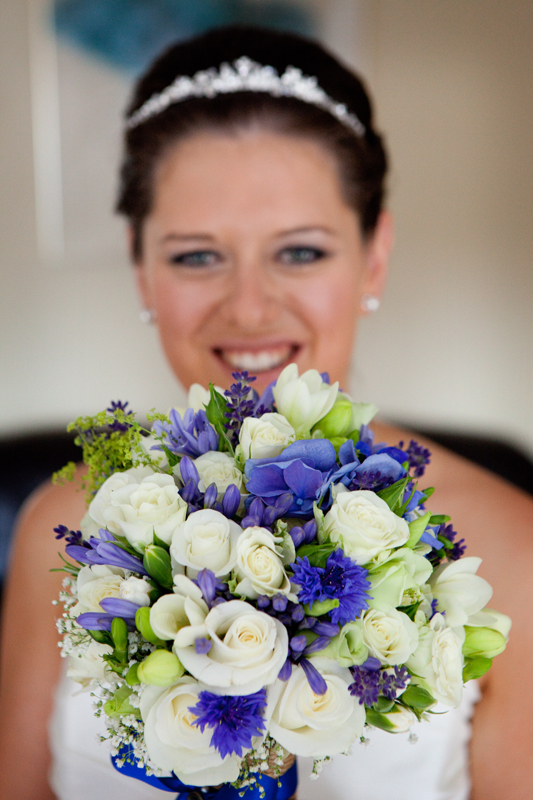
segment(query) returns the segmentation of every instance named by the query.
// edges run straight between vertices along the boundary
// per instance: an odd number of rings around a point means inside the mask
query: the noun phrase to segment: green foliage
[[[399,609],[409,617],[413,622],[417,612],[420,606],[422,601],[421,600],[417,602],[407,606],[401,606]]]
[[[122,686],[115,691],[112,699],[107,701],[104,705],[104,710],[107,715],[114,719],[118,719],[122,716],[129,715],[133,715],[140,719],[140,714],[139,709],[132,706],[128,701],[132,691],[128,686]]]
[[[228,411],[228,407],[226,399],[217,391],[212,383],[209,383],[210,399],[206,407],[206,414],[208,421],[212,424],[219,436],[219,450],[227,450],[233,454],[234,450],[227,434],[228,424],[229,420],[227,415]]]
[[[388,732],[394,732],[395,727],[391,721],[381,713],[372,708],[366,708],[366,721],[368,724]]]
[[[470,680],[479,678],[485,674],[490,668],[492,664],[492,659],[485,657],[478,657],[474,658],[466,658],[463,670],[463,681],[466,682]]]
[[[327,542],[318,546],[316,543],[306,544],[299,547],[296,552],[297,556],[302,558],[306,556],[308,557],[309,562],[312,566],[325,568],[329,556],[335,549],[335,544]]]
[[[426,514],[412,521],[409,525],[410,536],[406,546],[410,548],[414,548],[420,539],[427,526],[432,512],[427,512]]]
[[[406,477],[396,482],[390,486],[378,492],[378,496],[383,499],[394,513],[400,514],[400,510],[402,506],[402,500],[407,484],[412,480],[408,475]]]
[[[426,710],[435,704],[435,701],[432,695],[426,690],[420,686],[414,684],[410,684],[401,696],[401,703],[412,709],[416,713],[420,713]]]
[[[451,517],[447,515],[441,515],[433,515],[430,517],[429,524],[433,526],[443,524],[450,521]]]
[[[81,481],[81,488],[85,490],[88,504],[94,494],[106,479],[116,471],[123,471],[132,467],[153,465],[151,458],[143,451],[140,443],[146,431],[135,419],[134,414],[127,414],[120,408],[111,413],[107,409],[93,416],[80,417],[70,424],[66,430],[78,432],[74,443],[82,448],[82,459],[89,469]],[[75,463],[71,462],[53,475],[53,483],[64,483],[75,478]],[[117,422],[123,429],[115,429]]]

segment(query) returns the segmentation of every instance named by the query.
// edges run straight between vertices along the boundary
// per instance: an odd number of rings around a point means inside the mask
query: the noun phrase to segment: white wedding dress
[[[388,734],[376,729],[366,734],[370,741],[367,745],[355,744],[351,756],[339,755],[325,765],[319,780],[310,780],[312,759],[299,759],[299,800],[467,800],[470,789],[468,769],[468,747],[470,736],[470,721],[475,703],[480,697],[476,682],[470,682],[465,688],[463,702],[457,710],[447,710],[443,705],[435,710],[443,713],[432,717],[430,722],[416,723],[412,730],[419,740],[411,742],[408,734]],[[94,716],[89,692],[80,692],[79,685],[64,677],[58,688],[50,732],[53,761],[51,783],[58,800],[153,800],[157,798],[173,800],[175,794],[153,788],[135,779],[123,776],[112,767],[107,744],[98,740],[104,724]]]

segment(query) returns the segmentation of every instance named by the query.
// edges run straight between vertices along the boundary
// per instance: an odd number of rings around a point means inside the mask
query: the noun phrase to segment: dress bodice
[[[356,743],[348,756],[339,755],[325,765],[319,780],[309,780],[313,759],[299,759],[299,783],[298,796],[300,800],[458,800],[468,800],[470,786],[468,771],[468,746],[470,735],[470,719],[480,692],[475,682],[470,682],[465,688],[462,705],[456,710],[449,710],[442,706],[435,709],[439,714],[432,716],[431,722],[416,723],[412,730],[418,741],[406,734],[389,734],[373,728],[367,735],[369,744]],[[81,691],[79,685],[64,677],[57,690],[54,714],[51,723],[51,742],[53,758],[51,781],[58,800],[151,800],[174,797],[171,793],[155,789],[134,779],[121,775],[111,766],[108,744],[99,741],[104,722],[94,717],[90,693]]]

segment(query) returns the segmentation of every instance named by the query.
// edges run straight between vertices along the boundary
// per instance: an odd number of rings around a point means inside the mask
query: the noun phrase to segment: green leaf
[[[430,517],[429,524],[432,525],[438,525],[442,524],[451,520],[451,516],[445,515],[439,514],[441,515],[433,515]]]
[[[307,556],[310,564],[316,567],[325,567],[329,556],[335,549],[335,545],[331,543],[325,543],[321,545],[317,545],[314,543],[302,545],[296,552],[296,556],[303,558]]]
[[[412,479],[408,476],[407,476],[388,487],[378,492],[377,495],[386,502],[390,509],[394,512],[401,506],[401,500],[403,497],[404,492],[407,485]]]
[[[118,719],[122,716],[134,714],[138,719],[140,713],[138,708],[133,707],[128,701],[132,691],[128,686],[121,686],[114,694],[113,698],[104,704],[104,710],[107,715],[108,716],[114,719]]]
[[[427,501],[433,494],[435,490],[433,486],[423,490],[423,494],[424,496],[421,500],[420,502],[423,503],[427,502]]]
[[[413,622],[417,612],[420,606],[422,601],[421,600],[417,602],[408,606],[402,606],[397,609],[405,613]]]
[[[465,665],[463,669],[463,681],[466,682],[473,679],[476,679],[484,675],[490,668],[492,664],[492,659],[484,657],[477,657],[472,659],[465,659]]]
[[[381,694],[376,702],[373,707],[376,711],[383,713],[387,713],[391,711],[395,704],[394,700],[391,700],[382,695]]]
[[[411,683],[403,693],[400,698],[402,703],[420,712],[425,710],[435,704],[435,700],[429,692],[423,688]]]
[[[180,462],[180,458],[177,454],[173,452],[165,445],[161,443],[162,449],[167,459],[168,463],[171,468]]]
[[[217,391],[212,383],[209,383],[210,399],[206,407],[206,415],[208,420],[213,426],[220,437],[219,446],[219,450],[227,449],[233,454],[234,450],[227,435],[228,417],[228,407],[226,399]]]
[[[165,542],[156,534],[155,529],[153,532],[153,540],[154,544],[168,551],[169,551],[170,547],[170,545]]]
[[[366,708],[366,721],[368,724],[386,731],[389,732],[394,732],[395,727],[391,721],[386,717],[372,708]]]
[[[92,630],[88,630],[89,635],[97,642],[101,644],[105,644],[113,647],[113,641],[110,634],[106,631]]]
[[[406,546],[410,548],[414,548],[420,539],[428,524],[428,522],[431,516],[431,512],[427,512],[424,516],[418,518],[409,523],[410,536]]]

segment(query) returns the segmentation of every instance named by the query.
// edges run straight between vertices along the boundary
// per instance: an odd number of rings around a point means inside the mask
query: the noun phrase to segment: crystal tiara
[[[319,86],[316,77],[304,75],[300,69],[288,65],[281,77],[272,66],[262,65],[244,56],[230,64],[222,63],[218,69],[214,68],[196,72],[193,76],[179,76],[166,88],[161,92],[153,95],[137,110],[130,116],[126,123],[128,129],[134,128],[165,110],[170,105],[195,97],[211,98],[219,95],[246,91],[267,93],[275,97],[292,97],[325,110],[360,137],[365,136],[365,127],[355,115],[349,112],[345,105],[334,100]]]

